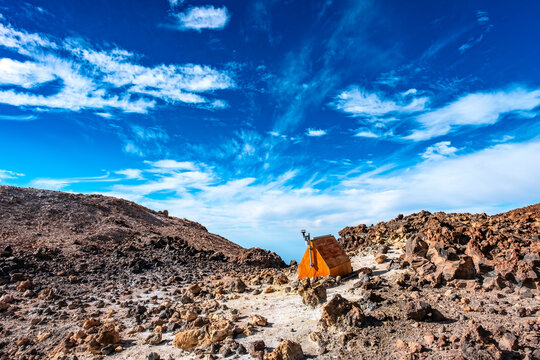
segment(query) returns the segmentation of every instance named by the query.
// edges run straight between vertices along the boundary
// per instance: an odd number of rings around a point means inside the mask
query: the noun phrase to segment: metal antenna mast
[[[311,240],[310,233],[307,233],[306,235],[306,230],[302,228],[301,232],[304,239],[309,250],[310,266],[311,267],[313,267],[313,264],[311,252],[312,249],[311,244]]]

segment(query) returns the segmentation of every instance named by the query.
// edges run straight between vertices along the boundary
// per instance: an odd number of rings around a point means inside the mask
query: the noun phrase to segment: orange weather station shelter
[[[313,277],[326,276],[330,275],[334,277],[347,275],[352,272],[352,268],[350,260],[348,256],[336,240],[334,236],[328,235],[317,237],[309,240],[309,236],[305,236],[307,247],[306,251],[298,267],[298,273],[299,279],[307,277]]]

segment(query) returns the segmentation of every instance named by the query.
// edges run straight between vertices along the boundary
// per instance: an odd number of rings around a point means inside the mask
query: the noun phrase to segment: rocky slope
[[[0,185],[0,242],[22,249],[29,249],[42,247],[53,248],[61,248],[63,252],[76,251],[80,243],[86,246],[99,247],[102,252],[122,246],[138,244],[146,245],[152,242],[168,243],[180,240],[197,250],[222,254],[228,257],[234,257],[244,249],[238,245],[233,243],[222,237],[208,232],[205,227],[195,222],[168,216],[166,211],[156,212],[129,201],[100,195],[85,195],[43,190],[20,188]]]
[[[495,216],[422,212],[369,227],[344,228],[340,241],[349,250],[354,273],[342,279],[330,277],[298,280],[296,266],[285,267],[278,256],[262,249],[243,249],[216,235],[209,234],[201,225],[155,212],[126,201],[98,196],[86,196],[8,187],[0,187],[0,334],[0,360],[69,359],[153,360],[194,359],[262,359],[266,360],[345,359],[540,359],[540,290],[538,286],[538,205]]]
[[[441,212],[432,214],[426,211],[406,216],[401,215],[392,220],[368,227],[364,225],[345,228],[339,232],[341,245],[350,252],[387,245],[405,247],[405,263],[418,273],[422,279],[438,284],[456,279],[484,279],[488,281],[496,281],[499,285],[506,281],[534,289],[538,287],[540,276],[539,268],[540,262],[540,203],[494,216],[483,214],[448,214]]]

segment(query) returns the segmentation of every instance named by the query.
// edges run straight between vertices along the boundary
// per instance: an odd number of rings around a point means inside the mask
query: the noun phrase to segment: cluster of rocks
[[[286,266],[285,262],[281,258],[280,256],[273,252],[266,250],[258,248],[251,248],[244,251],[233,260],[237,263],[242,264],[262,267],[265,268],[285,268]]]
[[[540,274],[539,270],[540,260],[540,204],[493,216],[482,214],[460,214],[432,213],[425,211],[407,216],[400,215],[395,219],[370,226],[362,225],[346,228],[340,231],[340,244],[350,252],[371,248],[375,249],[383,245],[390,245],[394,247],[404,247],[405,252],[404,263],[416,272],[420,278],[436,285],[458,279],[483,279],[487,287],[502,287],[510,283],[535,289],[539,286]]]

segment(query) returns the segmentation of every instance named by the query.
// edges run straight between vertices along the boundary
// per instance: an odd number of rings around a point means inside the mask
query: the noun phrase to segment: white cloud
[[[505,143],[510,141],[514,139],[515,137],[516,136],[509,135],[505,135],[499,138],[495,139],[492,140],[493,143]]]
[[[486,24],[490,20],[488,14],[488,12],[479,10],[476,14],[478,23],[482,25]]]
[[[106,194],[133,200],[157,210],[168,209],[171,215],[192,219],[205,225],[209,229],[245,246],[256,246],[280,250],[285,257],[300,257],[304,247],[297,231],[306,227],[314,234],[337,233],[342,227],[364,223],[370,224],[395,217],[399,213],[408,213],[421,210],[440,211],[497,212],[524,205],[540,202],[540,189],[537,184],[540,173],[540,162],[530,161],[540,150],[540,139],[524,143],[510,143],[494,146],[477,152],[459,156],[448,143],[439,146],[443,155],[438,161],[427,160],[409,168],[392,170],[392,166],[385,166],[369,172],[348,172],[340,176],[341,181],[327,188],[317,188],[318,181],[315,177],[303,183],[304,172],[300,170],[287,171],[277,178],[256,179],[252,177],[222,177],[212,168],[204,164],[168,159],[148,163],[145,169],[123,169],[116,173],[129,177],[129,182],[114,184]],[[97,177],[72,179],[39,179],[33,184],[48,188],[61,188],[70,183],[88,181],[118,181],[119,179]],[[154,199],[159,192],[161,200]]]
[[[414,95],[418,93],[417,89],[413,88],[410,89],[402,93],[403,96]]]
[[[127,178],[125,179],[134,179],[141,180],[143,179],[142,172],[140,169],[123,169],[125,170],[120,170],[115,172],[116,174],[123,175]]]
[[[319,137],[323,136],[327,134],[327,131],[322,129],[318,129],[308,128],[306,131],[306,135],[310,137]]]
[[[168,0],[171,7],[172,8],[174,8],[180,5],[185,1],[183,0]]]
[[[452,155],[459,150],[457,148],[450,146],[452,142],[448,141],[443,141],[434,144],[430,146],[421,154],[422,158],[432,160],[439,160]]]
[[[353,136],[357,137],[372,138],[377,138],[380,136],[370,131],[359,131]]]
[[[422,97],[414,98],[407,103],[386,99],[380,94],[367,92],[367,91],[358,87],[353,87],[348,90],[344,91],[337,96],[334,105],[337,109],[354,116],[360,116],[369,118],[373,118],[387,115],[391,113],[412,113],[424,110],[428,101],[428,97]]]
[[[167,159],[156,161],[153,162],[147,161],[144,162],[155,168],[152,172],[157,170],[161,172],[165,172],[183,170],[188,170],[192,171],[197,169],[197,166],[193,162],[189,162],[185,161],[181,162],[175,160]]]
[[[44,109],[45,108],[78,111],[85,109],[117,109],[124,112],[145,113],[155,107],[157,99],[170,103],[186,103],[209,109],[223,109],[229,105],[223,100],[206,98],[203,94],[234,87],[235,83],[228,72],[197,64],[143,66],[137,63],[137,55],[122,49],[96,50],[90,45],[81,40],[69,39],[60,43],[40,34],[31,34],[0,24],[0,45],[33,59],[23,62],[8,58],[0,59],[0,84],[29,89],[34,88],[47,82],[58,79],[60,84],[59,92],[49,95],[43,95],[14,88],[0,91],[0,103]],[[101,116],[108,112],[96,113]]]
[[[108,119],[112,119],[114,116],[113,114],[105,112],[96,112],[95,114],[101,117]]]
[[[411,168],[391,171],[386,167],[360,175],[345,175],[344,180],[330,188],[318,189],[313,186],[313,182],[300,183],[300,171],[290,171],[277,178],[263,181],[248,177],[225,181],[210,168],[203,165],[178,166],[179,170],[155,174],[156,178],[142,181],[134,185],[118,184],[113,187],[111,194],[137,201],[156,209],[168,209],[171,214],[196,220],[211,230],[247,246],[261,246],[278,250],[287,257],[301,256],[303,246],[298,235],[298,230],[306,226],[313,234],[335,233],[345,226],[361,223],[373,223],[395,217],[399,213],[408,213],[421,210],[472,211],[495,212],[540,201],[540,190],[537,185],[537,180],[540,176],[540,163],[530,161],[532,155],[540,153],[540,140],[527,143],[499,145],[467,155],[447,157],[443,156],[436,162],[427,160]],[[165,192],[171,194],[163,200],[153,200],[148,196],[158,192]],[[449,143],[439,146],[445,155],[454,154]],[[175,168],[176,161],[167,159],[170,163],[169,169]],[[142,171],[152,175],[153,167]]]
[[[32,187],[40,189],[55,190],[60,190],[65,188],[72,184],[74,182],[67,179],[60,179],[40,178],[42,179],[37,179],[33,180],[30,184]]]
[[[127,141],[124,145],[123,151],[126,153],[135,155],[142,156],[144,155],[141,149],[131,141]]]
[[[203,29],[212,29],[216,30],[223,29],[227,24],[229,20],[229,15],[226,7],[216,8],[213,6],[207,6],[203,7],[192,7],[185,12],[176,14],[177,19],[181,29],[192,29],[200,32]]]
[[[494,124],[505,114],[522,111],[531,111],[540,105],[540,90],[530,90],[522,88],[516,88],[509,90],[503,90],[491,92],[480,92],[466,95],[447,105],[438,109],[417,116],[417,120],[423,128],[415,130],[404,138],[417,141],[429,139],[449,133],[458,127],[467,125],[472,126],[478,126]]]
[[[23,55],[31,55],[38,49],[57,49],[57,45],[53,42],[37,34],[30,34],[26,32],[16,30],[9,25],[0,24],[0,45],[18,52]]]
[[[0,184],[3,180],[8,179],[15,179],[15,178],[24,176],[24,174],[20,173],[12,172],[14,171],[4,170],[0,169]]]
[[[163,128],[159,127],[145,127],[133,125],[132,130],[138,139],[145,141],[149,141],[153,142],[160,141],[164,142],[169,140],[169,136],[167,132]]]
[[[2,58],[0,61],[0,84],[4,85],[8,84],[20,86],[24,88],[32,88],[38,85],[55,79],[55,76],[49,67],[27,61],[23,62],[16,61],[8,58]]]

